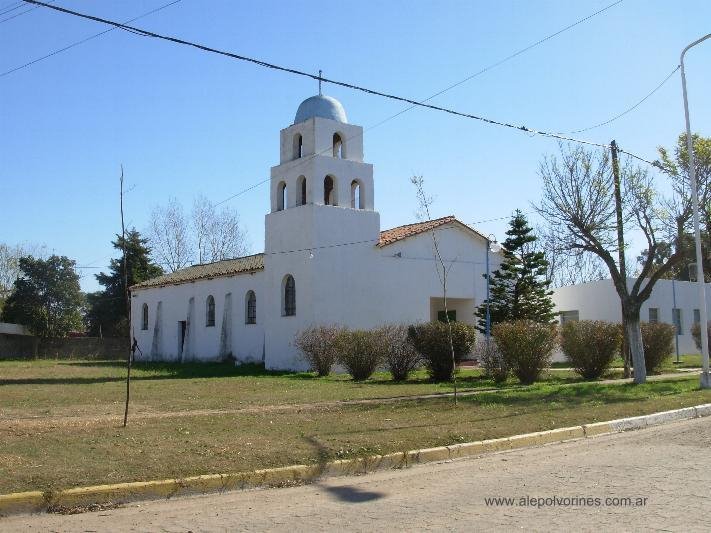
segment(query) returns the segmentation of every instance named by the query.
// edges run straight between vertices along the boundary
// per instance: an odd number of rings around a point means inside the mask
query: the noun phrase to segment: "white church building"
[[[436,267],[431,230],[435,231],[440,250],[448,268],[448,306],[454,319],[473,324],[475,309],[485,298],[486,286],[484,278],[488,239],[452,216],[383,230],[375,203],[373,166],[363,160],[363,128],[348,123],[343,106],[334,98],[319,95],[307,99],[299,105],[294,122],[280,132],[280,164],[271,168],[271,211],[266,215],[264,253],[193,266],[131,286],[133,330],[145,360],[178,361],[212,361],[231,357],[240,362],[263,362],[267,368],[300,370],[306,367],[293,343],[296,334],[310,325],[338,324],[354,328],[370,328],[385,324],[410,324],[439,319],[444,309],[441,284]],[[491,253],[491,271],[498,267],[501,257]]]

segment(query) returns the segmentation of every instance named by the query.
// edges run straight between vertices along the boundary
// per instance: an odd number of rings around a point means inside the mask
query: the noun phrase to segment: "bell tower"
[[[374,211],[374,195],[372,165],[363,162],[363,129],[359,126],[348,124],[345,111],[336,99],[326,96],[314,96],[302,102],[297,111],[294,124],[280,131],[280,164],[271,169],[271,213],[308,204],[334,206]]]
[[[271,208],[265,219],[265,286],[267,303],[265,326],[270,333],[265,340],[265,348],[272,358],[277,357],[283,360],[283,367],[298,367],[300,363],[290,360],[297,355],[292,343],[296,332],[312,324],[349,323],[349,317],[342,316],[349,308],[342,303],[356,297],[354,289],[372,282],[372,273],[357,265],[372,265],[370,259],[376,255],[380,232],[379,214],[374,208],[373,166],[363,161],[363,128],[348,123],[345,111],[340,102],[330,96],[318,95],[304,100],[298,108],[293,124],[280,131],[280,164],[271,168],[270,199]]]

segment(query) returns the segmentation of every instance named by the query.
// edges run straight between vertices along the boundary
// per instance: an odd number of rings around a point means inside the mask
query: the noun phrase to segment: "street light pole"
[[[697,281],[699,293],[700,317],[700,329],[702,349],[702,372],[700,380],[702,388],[711,388],[711,377],[709,373],[709,352],[707,326],[708,321],[705,290],[705,282],[703,268],[699,216],[698,195],[693,148],[690,123],[684,61],[684,56],[689,49],[710,38],[711,33],[693,42],[683,49],[680,58],[682,86],[686,127],[686,137],[689,162],[689,174],[692,196],[693,218],[694,227],[697,269]]]
[[[491,331],[490,308],[490,263],[489,256],[492,244],[492,239],[495,246],[497,242],[495,236],[492,234],[486,237],[486,304],[485,327],[485,334],[487,345],[489,344]]]

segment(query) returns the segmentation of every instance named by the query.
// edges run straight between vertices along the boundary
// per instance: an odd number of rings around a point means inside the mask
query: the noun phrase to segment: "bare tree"
[[[448,328],[448,337],[452,363],[452,373],[454,392],[454,404],[457,405],[458,398],[457,393],[456,370],[456,361],[453,340],[452,328],[447,303],[447,277],[452,265],[447,266],[440,252],[437,236],[433,226],[431,233],[436,262],[435,267],[442,288],[444,312],[445,317]],[[433,198],[427,195],[424,189],[424,180],[422,176],[412,176],[411,183],[415,186],[419,207],[419,211],[418,215],[420,219],[431,220],[430,206],[433,204]]]
[[[191,264],[190,240],[188,223],[182,205],[174,198],[170,198],[167,205],[154,207],[151,214],[148,238],[153,253],[161,264],[169,271],[173,272]]]
[[[646,373],[640,326],[640,307],[649,297],[656,282],[683,258],[683,231],[689,220],[690,210],[684,209],[672,214],[665,206],[669,203],[656,192],[653,178],[644,170],[632,166],[628,160],[621,167],[621,175],[625,226],[643,234],[650,254],[635,279],[624,279],[616,261],[617,245],[615,205],[612,193],[614,187],[611,162],[608,152],[592,152],[579,147],[572,148],[561,146],[561,158],[548,157],[541,163],[540,173],[543,183],[543,197],[539,206],[534,207],[546,221],[561,247],[575,253],[592,254],[601,260],[609,272],[621,303],[622,313],[633,361],[635,383],[646,382]],[[663,264],[654,268],[656,253],[664,237],[671,237],[674,244],[674,251]]]
[[[228,208],[219,209],[205,195],[195,197],[189,219],[186,215],[182,205],[175,198],[171,198],[166,206],[156,206],[152,212],[148,232],[149,242],[154,254],[161,264],[172,272],[194,263],[207,263],[241,256],[247,253],[247,243],[246,234],[241,226],[238,214]]]
[[[0,243],[0,299],[6,298],[12,290],[15,281],[20,274],[20,269],[19,262],[20,258],[30,255],[36,258],[42,258],[46,256],[46,247],[41,245],[23,244],[10,245],[5,243]]]
[[[240,225],[239,217],[236,212],[225,208],[218,211],[216,205],[201,194],[193,201],[192,222],[195,244],[197,248],[198,260],[201,263],[217,261],[241,256],[246,253],[246,236]]]
[[[577,250],[573,250],[566,248],[564,243],[556,232],[547,227],[538,226],[535,231],[538,238],[534,243],[538,250],[544,253],[548,263],[546,278],[553,287],[559,287],[601,280],[606,277],[605,266],[597,256]]]

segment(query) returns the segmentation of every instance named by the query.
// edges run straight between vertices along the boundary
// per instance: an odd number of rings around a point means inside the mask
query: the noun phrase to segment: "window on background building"
[[[682,310],[678,308],[672,308],[672,316],[673,324],[676,330],[676,335],[683,335],[683,323]]]
[[[563,325],[570,321],[579,321],[579,310],[571,310],[569,311],[562,311],[560,314],[560,324]]]
[[[449,322],[456,322],[456,310],[448,310],[445,316],[445,311],[441,310],[443,311],[438,311],[437,315],[438,321],[445,323],[447,322],[447,317],[449,318]]]
[[[208,295],[206,302],[206,327],[215,327],[215,301],[213,295]]]
[[[142,306],[142,316],[141,329],[144,330],[148,330],[149,319],[148,312],[148,306],[145,302]]]
[[[245,324],[256,324],[256,296],[254,292],[250,290],[247,294],[246,305]]]
[[[659,321],[659,309],[657,308],[649,308],[648,312],[649,312],[648,322],[651,323],[658,323]]]
[[[700,316],[700,310],[698,309],[694,309],[693,312],[694,319],[694,323],[699,324],[700,324],[701,319]]]
[[[286,316],[295,316],[295,282],[293,276],[287,275],[284,282],[284,288],[283,292],[284,296],[283,315]]]

